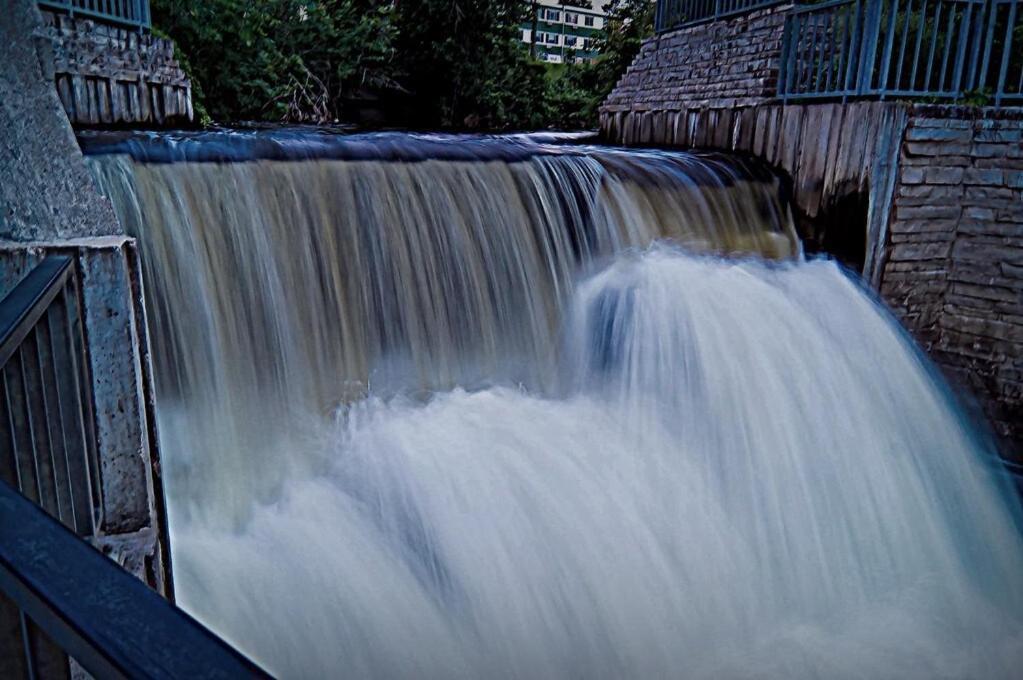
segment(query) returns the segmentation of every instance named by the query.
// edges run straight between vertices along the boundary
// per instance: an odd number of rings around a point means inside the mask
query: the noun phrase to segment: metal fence
[[[657,33],[661,33],[685,26],[741,14],[761,8],[782,4],[786,0],[658,0],[655,17],[655,28]]]
[[[107,23],[134,28],[141,30],[147,30],[151,28],[149,0],[38,0],[38,4],[44,7],[66,11],[72,16],[82,16],[98,20]]]
[[[997,105],[1023,102],[1023,12],[1019,11],[1020,0],[837,0],[794,8],[787,17],[779,73],[778,95],[782,100],[844,97],[894,97]]]
[[[91,394],[80,290],[73,257],[52,254],[35,267],[0,303],[0,678],[68,678],[72,673],[72,659],[95,677],[264,677],[261,670],[82,539],[96,535],[101,509]]]
[[[88,364],[86,359],[80,299],[72,257],[55,255],[48,257],[32,271],[0,303],[0,480],[9,484],[81,536],[92,536],[100,523],[101,504]]]

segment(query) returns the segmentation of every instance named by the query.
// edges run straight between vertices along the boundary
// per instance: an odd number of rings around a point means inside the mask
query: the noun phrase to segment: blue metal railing
[[[1023,13],[1017,8],[1022,0],[834,0],[795,8],[787,16],[779,71],[778,96],[783,100],[859,97],[898,98],[995,104],[1023,102]]]
[[[655,17],[655,29],[658,34],[685,26],[742,14],[758,9],[782,4],[788,0],[658,0]]]
[[[52,255],[44,259],[0,301],[0,678],[68,678],[77,666],[100,678],[222,678],[267,677],[262,670],[82,539],[95,536],[100,522],[99,486],[81,300],[74,259],[66,255]]]
[[[72,16],[81,16],[116,25],[134,28],[140,30],[147,30],[151,28],[149,0],[38,0],[38,4],[43,7],[62,10],[67,12]]]
[[[50,256],[37,266],[0,302],[0,479],[18,490],[81,536],[93,536],[102,519],[92,402],[80,300],[72,259],[68,256]]]

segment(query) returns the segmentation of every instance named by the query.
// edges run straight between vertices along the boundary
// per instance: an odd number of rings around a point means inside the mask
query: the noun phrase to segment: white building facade
[[[521,26],[521,40],[529,48],[533,48],[534,40],[533,31],[535,25],[535,54],[537,58],[552,63],[584,62],[593,60],[598,54],[595,45],[596,34],[604,28],[606,17],[602,7],[608,0],[591,0],[589,7],[578,7],[553,0],[537,0],[530,3],[537,11],[535,21],[529,20]]]

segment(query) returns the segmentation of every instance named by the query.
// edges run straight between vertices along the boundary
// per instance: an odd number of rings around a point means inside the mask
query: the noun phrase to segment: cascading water
[[[775,181],[748,164],[718,156],[557,146],[525,138],[343,137],[287,132],[153,137],[93,150],[131,152],[91,158],[98,181],[142,246],[156,356],[160,424],[179,602],[274,673],[295,678],[343,674],[374,677],[1014,677],[1023,659],[1023,556],[1019,504],[988,463],[989,453],[931,367],[879,304],[830,261],[803,261]]]

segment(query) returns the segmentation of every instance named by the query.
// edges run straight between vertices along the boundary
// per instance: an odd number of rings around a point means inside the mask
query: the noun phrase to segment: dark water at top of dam
[[[804,259],[778,179],[750,161],[725,155],[609,149],[555,136],[341,135],[312,129],[93,137],[84,142],[92,170],[143,253],[178,599],[183,606],[274,673],[288,678],[346,674],[363,677],[1011,678],[1023,659],[1023,558],[1019,503],[989,463],[991,451],[926,358],[862,284],[830,260]]]

